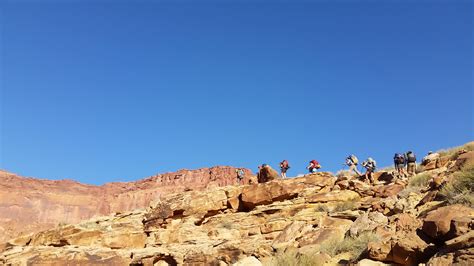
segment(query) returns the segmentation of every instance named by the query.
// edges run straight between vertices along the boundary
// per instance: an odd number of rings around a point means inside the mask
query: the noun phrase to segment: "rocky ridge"
[[[209,187],[201,191],[187,191],[165,195],[145,209],[123,212],[108,216],[98,217],[76,224],[71,224],[9,240],[0,249],[0,264],[13,265],[293,265],[303,263],[302,258],[310,258],[311,262],[305,265],[386,265],[417,265],[422,262],[431,265],[472,265],[474,261],[474,208],[457,204],[451,205],[436,197],[423,201],[430,192],[407,188],[407,181],[398,179],[394,173],[380,171],[374,175],[378,184],[371,186],[351,176],[336,177],[329,173],[317,173],[298,178],[271,181],[266,183],[235,186]],[[474,151],[457,156],[445,156],[438,161],[426,166],[423,174],[429,175],[434,181],[440,178],[448,180],[464,166],[474,163]],[[360,252],[342,248],[343,244],[366,238]]]
[[[86,185],[70,180],[60,180],[56,181],[22,177],[5,171],[0,171],[0,243],[22,234],[41,231],[63,224],[77,223],[95,216],[101,216],[148,207],[152,201],[156,200],[165,195],[192,189],[203,189],[207,187],[214,187],[231,185],[236,183],[236,168],[220,166],[195,170],[182,170],[172,173],[167,173],[153,176],[134,182],[120,182],[108,183],[101,186]],[[245,169],[247,183],[252,174],[250,170]]]

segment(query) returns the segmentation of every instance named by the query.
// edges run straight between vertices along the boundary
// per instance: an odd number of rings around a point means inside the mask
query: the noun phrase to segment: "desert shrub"
[[[336,204],[334,211],[336,212],[341,211],[352,210],[356,208],[357,207],[357,203],[353,201],[346,201],[342,202]]]
[[[410,194],[411,193],[420,193],[421,187],[415,186],[408,186],[403,189],[403,190],[398,193],[399,198],[407,198]]]
[[[329,207],[325,204],[320,204],[316,206],[315,209],[318,212],[328,212],[330,211]]]
[[[441,191],[441,195],[445,197],[447,201],[451,204],[457,204],[457,203],[469,206],[474,208],[474,164],[470,164],[463,167],[460,171],[456,172],[450,182],[443,187]]]
[[[464,145],[446,149],[444,149],[437,151],[440,155],[442,157],[446,157],[444,156],[450,157],[451,160],[453,160],[457,158],[458,157],[459,151],[463,150],[470,151],[474,151],[474,142],[471,142]]]
[[[410,178],[408,186],[411,187],[424,187],[428,185],[430,179],[432,178],[431,175],[430,175],[426,173],[420,173],[422,174],[418,174]]]
[[[275,266],[317,266],[322,265],[326,262],[320,257],[315,255],[310,255],[300,254],[294,251],[290,251],[276,256],[270,265]]]
[[[351,259],[357,259],[366,249],[369,242],[375,241],[379,240],[379,236],[372,232],[365,232],[356,237],[346,237],[342,240],[332,239],[324,243],[320,246],[318,251],[328,254],[332,257],[342,253],[346,253],[347,252],[351,254]]]
[[[220,226],[223,228],[230,230],[234,228],[234,222],[230,221],[224,221]]]

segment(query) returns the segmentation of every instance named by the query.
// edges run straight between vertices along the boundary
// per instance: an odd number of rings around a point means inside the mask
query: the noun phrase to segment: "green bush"
[[[455,173],[451,181],[442,188],[440,194],[445,197],[447,201],[451,204],[461,204],[469,206],[474,208],[474,164],[470,164],[465,166],[459,171]]]
[[[418,174],[410,178],[408,186],[411,187],[424,187],[428,185],[430,179],[432,178],[430,174],[424,173],[420,174]]]

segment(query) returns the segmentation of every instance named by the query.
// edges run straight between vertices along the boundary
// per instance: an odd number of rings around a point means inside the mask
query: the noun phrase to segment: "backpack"
[[[349,159],[356,165],[357,165],[359,161],[358,162],[358,158],[354,155],[353,154],[349,156],[348,159]]]
[[[314,160],[310,161],[310,164],[311,162],[314,166],[314,168],[318,169],[322,168],[321,167],[318,161]]]
[[[402,154],[396,153],[394,157],[394,162],[398,164],[404,164],[405,162],[405,158]]]
[[[284,168],[289,169],[290,168],[289,164],[287,160],[285,160],[281,162],[281,168]]]
[[[376,161],[373,159],[369,157],[367,161],[371,164],[372,169],[375,169],[376,167]]]
[[[413,152],[409,151],[407,154],[407,161],[410,163],[416,162],[416,156]]]

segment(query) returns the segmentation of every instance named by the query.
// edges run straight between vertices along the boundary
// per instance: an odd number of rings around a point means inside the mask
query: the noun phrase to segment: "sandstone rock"
[[[409,232],[414,231],[421,226],[422,223],[414,216],[407,213],[403,213],[399,215],[398,216],[396,220],[396,230],[398,231],[402,231]]]
[[[424,253],[428,245],[415,234],[417,233],[412,233],[398,239],[395,243],[392,248],[392,257],[394,262],[404,265],[417,265],[426,257]]]
[[[261,266],[262,264],[258,259],[253,256],[248,256],[250,257],[246,257],[231,265],[236,266]]]
[[[274,180],[280,179],[281,178],[276,170],[267,165],[268,166],[261,167],[257,176],[258,182],[259,183],[263,183],[268,182]]]
[[[365,213],[355,220],[355,221],[351,226],[349,230],[349,232],[350,236],[355,237],[359,235],[364,232],[370,232],[376,229],[377,227],[386,225],[388,222],[388,218],[382,214],[378,212],[371,212],[369,213]]]
[[[376,261],[368,259],[362,259],[355,265],[358,266],[390,266],[390,264],[386,264],[382,262],[378,261]]]
[[[442,207],[428,213],[428,214],[424,220],[422,228],[423,232],[434,239],[445,240],[450,237],[448,233],[451,229],[451,221],[454,219],[460,218],[468,216],[474,216],[474,209],[465,206],[459,205],[449,205],[451,206]]]
[[[268,204],[274,201],[279,201],[292,198],[297,196],[298,190],[290,185],[286,186],[279,182],[270,182],[263,184],[258,184],[247,186],[243,189],[242,194],[242,203],[244,207],[248,209],[252,209],[259,205]]]
[[[460,249],[464,249],[474,247],[474,231],[470,231],[466,233],[450,240],[446,241],[444,249],[446,251],[454,251]]]
[[[442,252],[437,254],[428,261],[427,266],[440,266],[453,265],[466,266],[470,266],[474,260],[474,248],[469,248],[467,249],[457,250],[453,252],[448,253],[444,253]]]
[[[395,196],[401,191],[405,188],[404,187],[403,185],[395,184],[389,184],[391,185],[383,186],[378,186],[373,188],[373,190],[378,197],[385,197],[383,198]]]
[[[392,245],[390,240],[381,240],[383,241],[369,242],[368,244],[367,251],[368,249],[368,254],[369,258],[379,261],[393,261]]]
[[[309,223],[309,226],[306,222],[300,221],[295,221],[285,227],[281,233],[276,237],[271,246],[275,249],[283,247],[286,247],[293,244],[297,238],[301,237],[304,234],[312,230],[312,227]]]
[[[355,201],[359,199],[361,199],[360,198],[359,194],[353,191],[347,190],[344,190],[340,191],[333,191],[325,193],[319,193],[312,196],[311,196],[305,200],[310,203],[327,202],[336,201]]]

